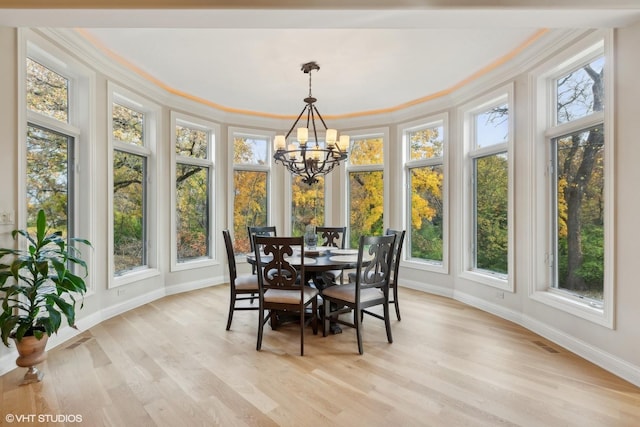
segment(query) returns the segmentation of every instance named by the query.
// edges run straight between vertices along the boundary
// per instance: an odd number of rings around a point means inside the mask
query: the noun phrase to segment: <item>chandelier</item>
[[[338,140],[336,129],[329,129],[314,103],[318,100],[312,96],[311,87],[311,71],[320,69],[316,62],[310,62],[302,65],[301,71],[309,75],[309,95],[304,99],[305,105],[286,135],[276,135],[274,142],[275,150],[274,158],[276,163],[281,162],[292,174],[302,177],[302,181],[309,185],[319,182],[316,177],[326,175],[347,158],[347,151],[349,144],[349,135],[341,135]],[[287,140],[305,112],[307,119],[306,127],[297,127],[297,143],[291,143],[287,144]],[[319,141],[316,126],[316,117],[320,120],[325,129],[324,146]],[[308,141],[311,128],[314,143]]]

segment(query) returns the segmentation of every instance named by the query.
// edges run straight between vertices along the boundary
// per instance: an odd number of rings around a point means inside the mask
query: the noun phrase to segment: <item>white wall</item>
[[[460,266],[456,256],[460,240],[460,199],[453,193],[450,199],[450,266],[448,274],[431,273],[405,266],[401,272],[402,282],[407,286],[455,298],[519,323],[543,335],[635,383],[640,384],[640,285],[634,266],[640,234],[637,218],[640,204],[637,187],[640,182],[640,170],[635,163],[640,159],[639,120],[640,79],[636,78],[640,63],[637,47],[640,43],[640,24],[616,31],[615,97],[616,249],[616,313],[614,330],[602,327],[531,300],[527,291],[532,259],[528,246],[527,217],[530,190],[527,150],[518,149],[518,142],[528,139],[529,102],[526,69],[512,79],[494,83],[501,85],[513,80],[515,84],[516,138],[515,160],[516,164],[516,222],[515,293],[504,292],[504,298],[499,298],[494,288],[460,279],[457,275]],[[96,178],[96,226],[94,243],[97,261],[94,267],[94,293],[86,298],[85,307],[79,314],[79,327],[85,329],[109,317],[167,294],[225,282],[227,271],[221,232],[231,222],[227,215],[228,160],[227,126],[270,128],[268,124],[245,121],[242,117],[228,117],[198,105],[190,105],[154,90],[142,90],[146,96],[153,96],[152,100],[163,105],[161,141],[169,141],[169,109],[196,115],[221,124],[221,136],[216,154],[216,193],[222,197],[216,197],[216,252],[218,263],[210,267],[172,273],[170,269],[170,208],[159,210],[160,275],[142,282],[107,290],[107,237],[109,233],[107,195],[109,190],[107,184],[107,75],[109,70],[78,54],[96,73],[96,114],[98,118],[96,132],[96,168],[92,172]],[[17,29],[0,28],[0,127],[2,131],[0,168],[3,185],[0,189],[0,210],[11,209],[18,212],[17,173],[18,124],[17,101]],[[390,226],[401,227],[403,222],[401,210],[403,192],[397,179],[402,173],[398,151],[389,156],[391,164],[385,177],[391,177],[390,206],[387,219]],[[424,114],[448,112],[451,126],[451,142],[461,139],[455,134],[456,108],[462,101],[458,99],[444,108],[442,102],[420,107]],[[396,116],[376,119],[376,127],[388,127],[391,148],[398,147],[396,127],[401,119]],[[458,147],[452,147],[450,162],[450,189],[458,189],[461,164],[455,157],[461,153]],[[0,348],[0,373],[12,368],[14,357],[12,351]],[[171,180],[166,174],[161,177],[159,192],[166,195],[170,194]],[[134,91],[139,87],[119,74],[109,78]],[[12,227],[0,227],[0,244],[4,246],[11,243],[7,233]],[[170,146],[164,144],[162,170],[169,170]],[[51,341],[53,345],[69,338],[74,333],[67,328]],[[338,123],[341,129],[363,129],[367,123]],[[271,130],[287,127],[281,123],[271,123]],[[166,206],[169,197],[160,198]]]

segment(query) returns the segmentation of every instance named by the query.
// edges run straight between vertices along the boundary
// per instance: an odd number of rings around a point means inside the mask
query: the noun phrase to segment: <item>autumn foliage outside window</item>
[[[211,161],[209,153],[211,136],[209,131],[186,125],[176,125],[176,178],[176,245],[177,261],[182,262],[210,256],[210,191]]]
[[[410,231],[407,246],[409,258],[422,260],[441,265],[443,261],[443,228],[445,219],[443,215],[444,149],[444,129],[442,123],[435,123],[422,128],[410,130],[405,133],[405,141],[408,149],[409,159],[406,164],[410,191],[408,202],[410,217]]]
[[[26,90],[27,108],[36,114],[36,118],[27,125],[26,175],[27,205],[27,227],[34,229],[38,210],[43,209],[49,221],[49,226],[63,232],[64,237],[73,232],[71,209],[73,202],[73,173],[69,172],[74,160],[74,136],[61,131],[48,128],[47,121],[38,117],[52,118],[60,122],[59,130],[66,128],[69,118],[69,80],[62,75],[27,57],[26,64],[27,75],[26,82]]]
[[[269,138],[265,137],[245,135],[236,135],[234,139],[233,172],[233,210],[234,250],[238,253],[246,253],[250,251],[249,239],[247,232],[247,226],[264,226],[269,225],[268,208],[268,184],[270,165],[268,158]]]
[[[112,107],[112,124],[114,144],[120,143],[113,153],[113,241],[114,271],[117,276],[147,264],[146,237],[147,212],[145,205],[147,186],[147,165],[148,157],[144,151],[130,148],[131,147],[144,147],[144,136],[145,116],[143,112],[115,103]]]
[[[382,235],[383,229],[384,194],[383,179],[383,168],[384,164],[383,151],[383,137],[369,137],[367,138],[355,138],[349,151],[348,170],[349,212],[349,243],[352,248],[358,248],[360,236],[365,235]]]

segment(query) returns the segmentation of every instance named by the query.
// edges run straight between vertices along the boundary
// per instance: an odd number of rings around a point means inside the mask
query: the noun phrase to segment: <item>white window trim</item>
[[[73,191],[74,195],[73,212],[75,237],[80,237],[92,242],[96,242],[96,212],[94,208],[96,204],[96,180],[93,173],[96,163],[96,122],[95,118],[96,80],[95,72],[76,60],[65,51],[42,36],[40,30],[22,28],[18,30],[18,124],[19,145],[24,148],[18,151],[18,191],[23,202],[18,204],[18,214],[16,219],[18,224],[26,224],[27,217],[26,196],[26,145],[27,123],[41,126],[74,137],[75,163],[71,172],[75,174]],[[26,57],[31,58],[57,73],[69,79],[69,111],[68,124],[27,109],[26,98]],[[86,262],[88,275],[86,279],[87,289],[85,296],[90,296],[96,292],[96,253],[95,248],[81,247],[82,257]]]
[[[345,203],[340,216],[338,223],[344,223],[347,228],[347,239],[344,245],[349,245],[351,232],[349,219],[350,215],[350,199],[351,195],[349,189],[349,173],[353,172],[374,171],[382,171],[383,175],[383,212],[387,213],[390,212],[389,191],[390,186],[389,171],[389,150],[389,128],[386,127],[382,128],[376,128],[350,132],[350,145],[347,153],[351,154],[354,140],[368,139],[381,137],[383,140],[383,163],[371,165],[351,165],[349,159],[344,163],[343,182],[344,199]],[[389,218],[390,214],[384,214],[383,219],[383,230],[388,229]]]
[[[274,186],[272,182],[274,180],[273,161],[273,143],[276,133],[273,131],[269,131],[237,127],[228,127],[228,163],[230,166],[228,169],[228,187],[227,214],[228,222],[227,226],[233,236],[234,224],[234,209],[235,205],[233,188],[234,184],[234,172],[237,170],[263,172],[267,172],[267,225],[274,225],[279,229],[284,229],[284,224],[276,224],[276,220],[282,221],[282,218],[276,218],[273,214],[273,207],[277,205],[280,198],[272,191],[279,186]],[[245,137],[267,139],[267,157],[265,165],[243,164],[234,164],[234,139],[237,137]],[[237,259],[238,262],[246,262],[245,257],[238,254]]]
[[[613,330],[615,309],[614,302],[614,189],[614,140],[613,100],[614,94],[613,79],[614,67],[613,30],[598,30],[589,34],[529,74],[532,107],[530,157],[534,162],[531,171],[530,181],[534,183],[530,203],[535,209],[530,231],[534,249],[532,254],[534,262],[529,283],[529,297],[533,300]],[[588,301],[550,287],[550,268],[546,258],[551,238],[551,223],[548,190],[549,186],[547,170],[550,140],[554,137],[576,130],[582,130],[592,124],[604,122],[605,136],[604,172],[605,178],[604,196],[605,200],[605,245],[603,303],[602,307],[595,307]],[[554,90],[549,83],[553,78],[601,54],[605,55],[605,101],[604,112],[598,112],[579,120],[555,126],[555,109],[551,106]]]
[[[216,199],[215,194],[215,167],[214,163],[216,144],[219,140],[220,128],[218,124],[176,112],[172,111],[170,116],[171,128],[171,174],[172,178],[171,191],[171,211],[170,215],[171,227],[171,271],[179,271],[216,265],[215,236],[216,225],[215,214]],[[177,254],[177,233],[176,210],[177,198],[175,181],[176,177],[177,163],[201,166],[209,169],[209,195],[210,199],[209,208],[209,256],[196,258],[186,261],[179,262]],[[207,159],[200,159],[176,155],[176,134],[175,130],[177,125],[183,126],[207,132],[209,136]]]
[[[462,120],[463,158],[463,178],[460,183],[462,199],[462,210],[465,214],[459,216],[462,223],[462,243],[460,247],[462,254],[461,270],[459,274],[461,278],[509,292],[515,292],[514,277],[515,256],[514,237],[515,222],[514,213],[514,123],[515,119],[514,84],[510,83],[494,90],[460,107],[458,115]],[[473,175],[473,159],[485,155],[502,153],[506,151],[508,159],[508,271],[506,275],[473,268],[474,260],[473,245],[474,239]],[[506,143],[472,150],[475,136],[474,116],[492,107],[506,102],[509,107],[508,139]]]
[[[108,156],[108,216],[109,220],[108,241],[108,287],[113,288],[133,283],[160,275],[158,256],[158,240],[157,236],[161,235],[157,215],[146,215],[147,237],[146,247],[147,255],[147,265],[138,267],[117,276],[115,274],[114,258],[113,254],[114,246],[114,240],[113,225],[114,221],[113,208],[113,150],[119,150],[147,157],[147,194],[145,212],[158,212],[159,205],[157,191],[159,178],[158,173],[158,164],[160,160],[156,149],[157,137],[160,127],[160,106],[110,81],[107,85],[107,135],[109,143]],[[138,146],[113,140],[113,107],[114,103],[145,113],[145,122],[144,145]]]
[[[397,140],[402,142],[402,158],[404,170],[402,186],[405,190],[402,204],[403,212],[404,228],[408,231],[404,246],[404,255],[401,261],[401,265],[421,270],[444,274],[449,274],[449,196],[448,192],[449,184],[449,120],[448,113],[442,113],[399,125]],[[411,212],[410,207],[411,189],[409,183],[409,174],[412,168],[435,165],[442,165],[444,175],[442,192],[443,204],[443,258],[441,263],[437,261],[410,257],[411,225]],[[434,127],[443,126],[443,157],[415,160],[410,160],[410,151],[408,146],[407,133]]]

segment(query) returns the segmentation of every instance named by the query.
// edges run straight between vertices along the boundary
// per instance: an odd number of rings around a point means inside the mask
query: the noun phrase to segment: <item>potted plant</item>
[[[75,328],[76,295],[82,297],[86,291],[84,278],[87,274],[87,266],[76,247],[68,244],[60,231],[51,232],[48,228],[44,211],[40,210],[37,215],[35,235],[26,230],[12,230],[12,238],[17,239],[19,235],[27,240],[27,249],[0,248],[0,334],[3,344],[9,348],[9,337],[14,340],[20,356],[16,361],[16,365],[30,368],[25,376],[25,382],[40,381],[43,375],[34,366],[46,358],[45,348],[48,337],[57,332],[61,325],[63,316],[66,318],[68,325]],[[88,240],[70,237],[69,242],[77,242],[92,246]],[[73,270],[74,265],[82,268],[81,275],[76,274]]]

